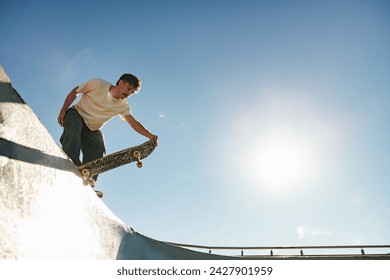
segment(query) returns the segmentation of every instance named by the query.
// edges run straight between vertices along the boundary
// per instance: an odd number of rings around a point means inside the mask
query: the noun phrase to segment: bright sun
[[[298,180],[303,174],[301,174],[303,171],[303,163],[300,155],[298,150],[293,147],[283,144],[278,144],[278,143],[265,148],[259,155],[259,172],[264,181],[269,184],[276,185],[288,184],[289,182]]]
[[[310,167],[309,160],[309,154],[307,148],[294,140],[286,138],[285,140],[278,139],[274,139],[265,143],[258,143],[247,158],[247,167],[251,181],[257,185],[268,189],[274,192],[285,192],[294,189],[304,182],[308,177]]]

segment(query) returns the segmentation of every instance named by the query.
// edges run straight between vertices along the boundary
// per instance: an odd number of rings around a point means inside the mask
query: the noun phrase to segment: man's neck
[[[120,94],[118,90],[118,87],[116,86],[111,85],[109,89],[109,91],[112,97],[117,98],[115,99],[119,99],[121,97],[119,96]]]

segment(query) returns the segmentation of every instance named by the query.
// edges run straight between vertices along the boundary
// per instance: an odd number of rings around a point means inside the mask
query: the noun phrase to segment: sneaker
[[[95,189],[96,195],[100,198],[104,197],[103,196],[103,192],[96,190]]]

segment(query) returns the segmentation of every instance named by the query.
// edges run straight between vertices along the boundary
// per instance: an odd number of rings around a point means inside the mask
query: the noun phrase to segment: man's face
[[[121,80],[119,83],[120,94],[121,94],[120,98],[123,99],[127,98],[128,97],[133,94],[136,90],[135,87],[127,82]]]

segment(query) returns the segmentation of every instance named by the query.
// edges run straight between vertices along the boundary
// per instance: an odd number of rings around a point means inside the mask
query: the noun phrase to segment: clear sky
[[[138,231],[155,239],[189,244],[238,246],[390,244],[390,94],[389,89],[390,67],[390,3],[378,0],[292,1],[239,0],[233,1],[190,0],[140,1],[42,1],[0,0],[0,63],[10,77],[14,86],[41,120],[58,144],[62,129],[57,123],[57,117],[66,96],[72,88],[94,77],[98,77],[115,83],[121,74],[128,72],[139,76],[144,83],[140,93],[129,98],[135,118],[160,138],[159,146],[149,158],[145,159],[143,169],[128,165],[100,175],[96,188],[104,192],[104,202],[119,218]],[[112,120],[103,128],[108,154],[148,140],[139,135],[117,117]]]

